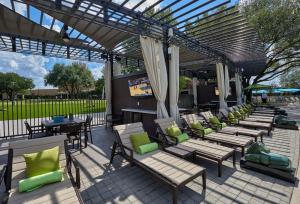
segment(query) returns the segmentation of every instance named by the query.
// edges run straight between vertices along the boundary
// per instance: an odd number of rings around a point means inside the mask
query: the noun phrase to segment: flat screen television
[[[128,80],[128,84],[130,92],[130,95],[136,97],[142,97],[153,96],[153,93],[151,87],[150,82],[148,78],[149,77],[143,77],[141,78],[134,79],[132,80]]]

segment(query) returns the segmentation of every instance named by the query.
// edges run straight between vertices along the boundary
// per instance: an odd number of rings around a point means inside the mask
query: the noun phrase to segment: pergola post
[[[111,71],[110,75],[111,73],[111,113],[114,114],[113,101],[114,101],[113,98],[113,55],[111,52],[109,55],[109,59]]]

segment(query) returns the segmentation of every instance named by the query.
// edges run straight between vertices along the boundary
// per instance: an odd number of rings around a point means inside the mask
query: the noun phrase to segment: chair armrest
[[[69,164],[67,168],[68,168],[68,172],[74,181],[74,176],[72,174],[72,170],[71,172],[72,165],[74,166],[75,170],[75,184],[78,189],[79,189],[81,185],[80,178],[80,172],[79,165],[77,161],[74,157],[74,156],[69,153],[68,157],[69,159]]]
[[[4,180],[5,182],[6,173],[7,169],[7,165],[4,165],[1,171],[0,180],[0,186]]]
[[[160,139],[160,138],[152,136],[149,135],[149,138],[154,141],[159,143],[164,144],[163,140]]]
[[[130,152],[130,156],[129,154],[130,158],[128,159],[131,161],[129,161],[132,165],[133,157],[133,150],[130,148],[122,144],[118,143],[118,145],[119,145]]]
[[[198,134],[200,130],[201,134],[202,138],[204,135],[204,129],[191,128],[193,134],[199,135]]]
[[[165,137],[168,144],[166,145],[177,145],[178,143],[178,139],[175,137],[173,137],[167,134],[161,133],[163,132],[159,132],[157,133]],[[168,138],[174,138],[175,140],[175,142],[171,141],[166,138],[170,137]]]

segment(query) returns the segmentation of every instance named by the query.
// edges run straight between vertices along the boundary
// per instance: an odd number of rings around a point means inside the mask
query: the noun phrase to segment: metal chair
[[[28,139],[40,138],[48,136],[48,134],[47,133],[43,131],[43,127],[41,125],[37,126],[32,126],[26,121],[24,121],[25,126],[28,132],[28,136],[29,135]]]
[[[106,117],[106,129],[108,126],[108,124],[110,124],[112,129],[113,132],[113,126],[115,125],[122,124],[123,122],[123,115],[113,114],[107,114]]]
[[[75,124],[65,124],[60,126],[60,132],[62,133],[66,133],[67,137],[70,143],[71,141],[73,149],[75,149],[75,140],[79,141],[78,142],[78,147],[80,150],[81,153],[82,151],[82,143],[81,136],[82,124],[78,123],[73,123]]]
[[[88,133],[90,134],[90,138],[92,145],[93,143],[92,134],[91,127],[91,123],[93,119],[94,118],[90,115],[87,115],[86,120],[84,125],[85,131],[84,129],[86,136],[86,141],[88,138]]]

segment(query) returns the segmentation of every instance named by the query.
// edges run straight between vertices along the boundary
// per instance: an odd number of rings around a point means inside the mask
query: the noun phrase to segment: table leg
[[[88,137],[87,130],[87,126],[86,124],[84,128],[85,140],[85,148],[87,148],[87,143]]]
[[[144,114],[140,113],[141,122],[143,123],[143,115]]]

